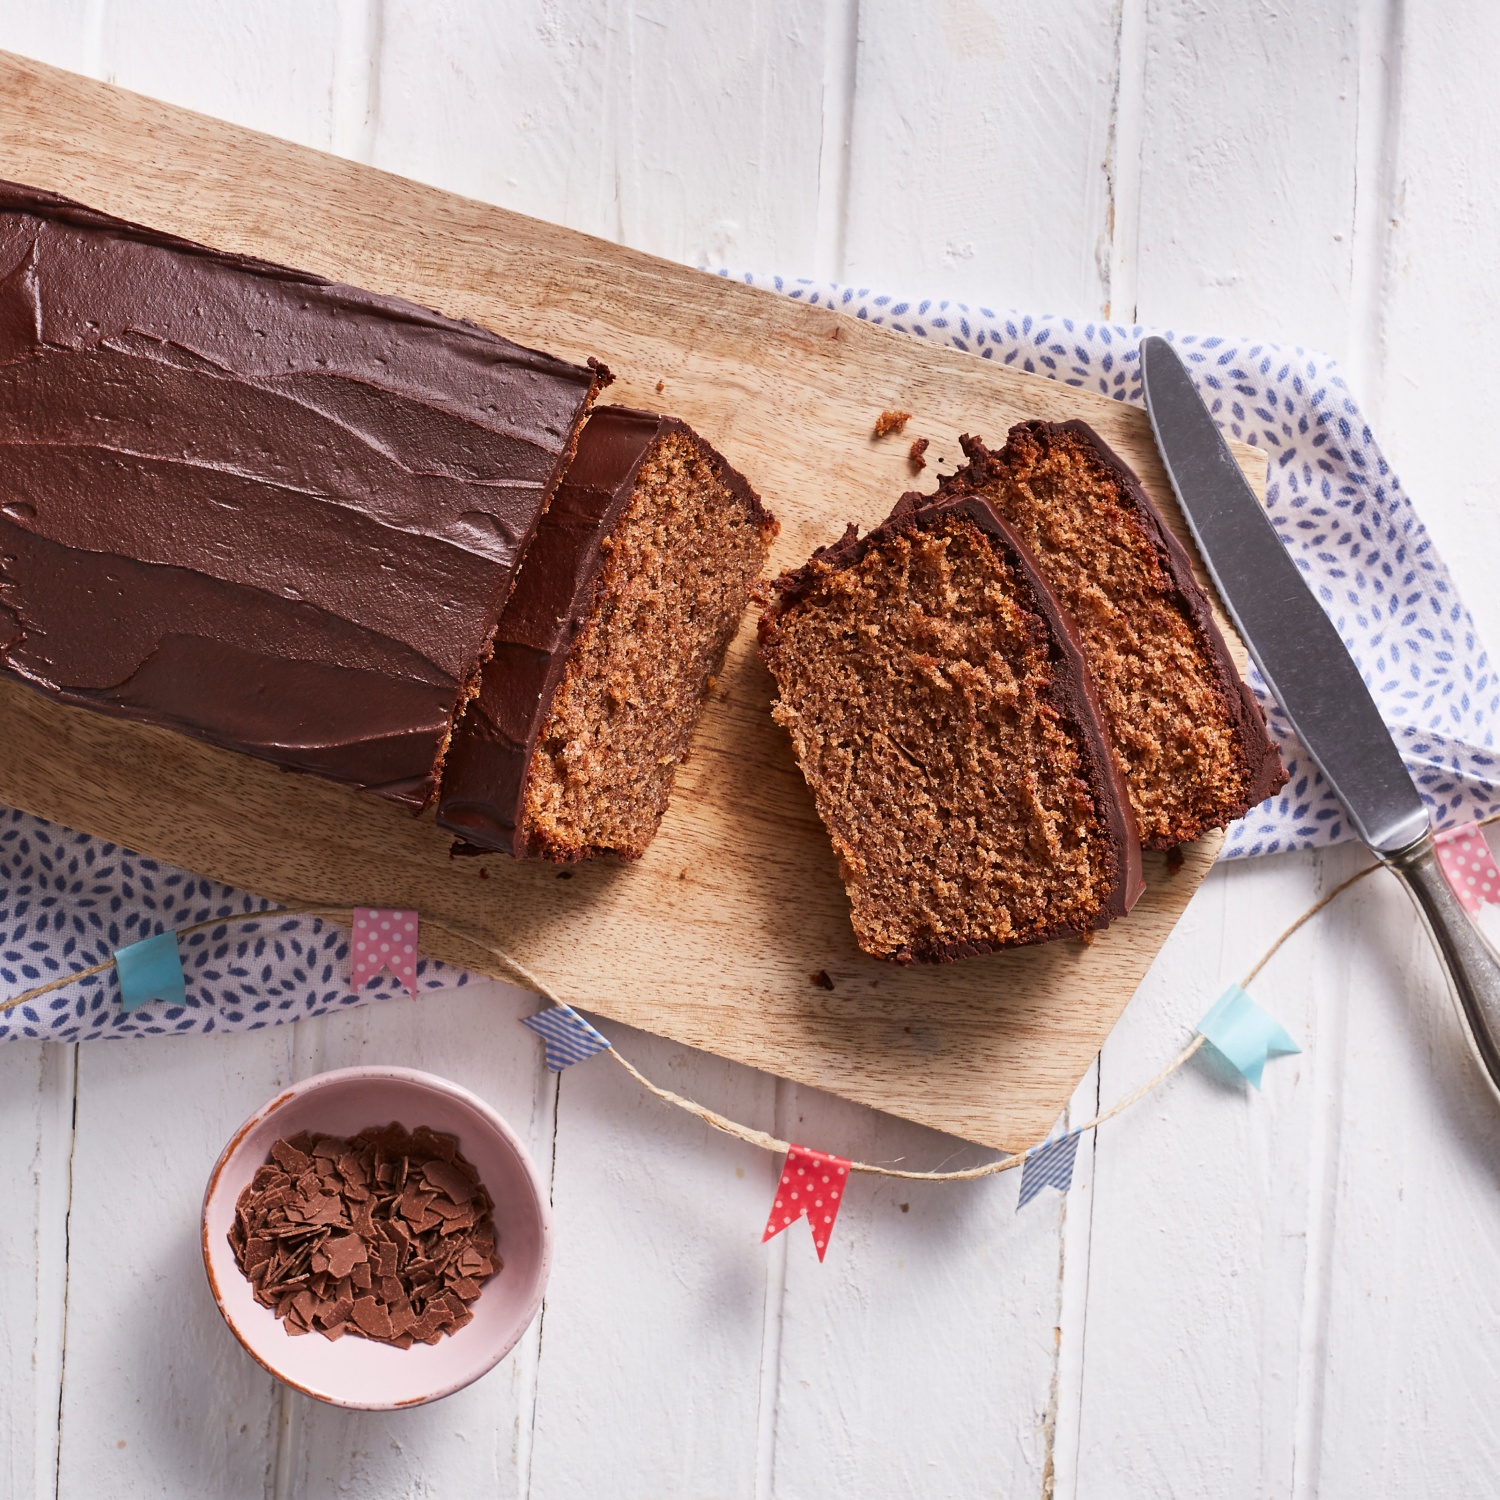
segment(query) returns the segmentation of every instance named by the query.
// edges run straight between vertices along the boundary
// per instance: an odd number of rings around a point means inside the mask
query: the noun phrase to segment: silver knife
[[[1437,864],[1428,814],[1351,656],[1279,538],[1170,343],[1153,335],[1140,344],[1144,389],[1152,427],[1171,484],[1219,594],[1275,698],[1343,803],[1356,830],[1381,861],[1402,880],[1417,906],[1461,1004],[1471,1041],[1494,1086],[1500,1091],[1500,962],[1463,909]]]

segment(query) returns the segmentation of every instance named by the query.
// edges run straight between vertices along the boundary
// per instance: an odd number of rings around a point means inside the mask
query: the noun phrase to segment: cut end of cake
[[[1089,694],[1087,676],[1063,619],[1021,550],[983,501],[932,504],[907,495],[884,525],[860,540],[854,532],[775,584],[778,598],[761,620],[761,650],[780,690],[773,716],[785,727],[839,861],[859,946],[873,956],[902,963],[942,961],[1094,930],[1124,913],[1140,893],[1139,850]]]
[[[523,831],[530,851],[560,861],[607,851],[635,859],[644,852],[666,811],[678,765],[686,758],[693,730],[766,557],[775,524],[747,493],[736,494],[712,452],[681,428],[660,437],[641,466],[629,505],[604,544],[606,558],[595,583],[592,616],[575,646],[532,760],[526,787]]]
[[[941,484],[940,496],[975,495],[987,501],[1019,537],[1076,626],[1145,848],[1169,848],[1233,821],[1285,784],[1286,776],[1256,701],[1238,675],[1183,547],[1173,536],[1134,475],[1084,423],[1027,422],[1012,428],[1003,451],[993,455],[978,438],[962,438],[969,464]]]
[[[521,570],[516,593],[501,621],[477,701],[458,726],[444,779],[438,822],[477,846],[567,862],[610,852],[628,859],[641,857],[658,828],[711,686],[763,567],[777,525],[745,480],[681,421],[604,406],[588,421],[571,468]]]
[[[444,782],[444,773],[458,727],[481,692],[484,672],[494,652],[495,632],[519,577],[519,566],[497,606],[498,612],[485,648],[474,660],[445,726],[428,779],[420,788],[420,801],[412,800],[412,811],[417,814],[424,812],[439,798]],[[588,356],[586,362],[590,383],[569,428],[561,455],[545,488],[541,507],[522,545],[521,556],[523,560],[576,457],[580,440],[599,395],[613,383],[614,377],[608,366],[594,356]]]

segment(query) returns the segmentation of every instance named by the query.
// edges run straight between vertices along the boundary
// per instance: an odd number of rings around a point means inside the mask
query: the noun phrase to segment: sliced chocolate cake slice
[[[971,494],[927,499],[908,493],[880,528],[817,551],[807,566],[776,581],[777,598],[761,621],[761,650],[780,691],[773,715],[785,727],[839,860],[859,946],[875,957],[902,962],[940,962],[1100,928],[1127,912],[1144,889],[1133,822],[1071,627],[1022,546],[985,501]]]
[[[0,669],[65,702],[156,723],[293,768],[373,790],[418,809],[430,799],[455,713],[475,683],[480,659],[523,552],[606,372],[564,362],[415,305],[165,235],[32,188],[0,184]]]
[[[1280,788],[1287,778],[1256,701],[1238,675],[1186,553],[1129,469],[1085,423],[1033,422],[1014,426],[1002,451],[993,455],[977,437],[961,439],[969,464],[940,485],[940,496],[978,496],[989,502],[1015,531],[1076,623],[1145,848],[1165,849],[1227,824]]]
[[[617,407],[601,407],[587,420],[576,454],[526,556],[481,675],[480,692],[456,727],[443,778],[437,820],[471,847],[569,861],[605,852],[639,858],[656,832],[706,697],[762,568],[777,525],[744,478],[679,419]]]

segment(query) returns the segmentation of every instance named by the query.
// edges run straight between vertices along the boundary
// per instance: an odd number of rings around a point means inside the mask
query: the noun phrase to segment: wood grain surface
[[[0,685],[0,800],[281,901],[408,906],[518,958],[572,1004],[993,1147],[1019,1147],[1041,1138],[1057,1116],[1213,861],[1218,836],[1193,845],[1179,874],[1148,856],[1148,892],[1133,914],[1089,945],[1065,943],[938,968],[893,969],[858,953],[832,855],[783,736],[768,717],[772,690],[747,624],[736,641],[660,836],[636,867],[598,861],[563,879],[553,867],[448,858],[449,837],[387,805],[162,731],[59,706],[9,680]],[[601,356],[618,375],[610,399],[669,409],[690,421],[746,472],[783,524],[772,564],[793,565],[852,520],[867,527],[912,481],[903,455],[911,436],[930,437],[930,454],[954,464],[960,430],[997,440],[1018,419],[1083,417],[1127,460],[1181,533],[1141,412],[645,255],[12,57],[0,57],[0,174],[71,195],[129,219],[412,299],[569,357]],[[506,973],[488,951],[429,927],[424,949],[483,972]],[[914,413],[905,439],[873,440],[874,415],[893,405]],[[1245,453],[1247,472],[1262,480],[1261,455]]]
[[[1304,1049],[1266,1069],[1263,1093],[1230,1085],[1200,1058],[1157,1096],[1081,1138],[1072,1188],[1017,1209],[1018,1172],[963,1185],[860,1179],[822,1264],[804,1230],[758,1243],[781,1163],[647,1097],[620,1069],[597,1063],[552,1076],[517,1021],[535,1002],[499,981],[237,1035],[0,1046],[0,1494],[41,1500],[482,1496],[490,1500],[657,1500],[664,1494],[783,1500],[829,1495],[1114,1497],[1252,1495],[1294,1500],[1494,1494],[1500,1486],[1494,1318],[1500,1275],[1500,1115],[1468,1054],[1436,959],[1398,886],[1373,878],[1340,899],[1277,957],[1256,992]],[[1467,360],[1500,340],[1498,6],[1476,0],[1328,0],[1207,7],[1195,0],[751,0],[728,6],[558,0],[17,0],[0,6],[0,46],[675,260],[819,278],[879,291],[1306,344],[1335,356],[1488,643],[1500,643],[1500,504],[1475,442],[1433,437],[1487,432],[1494,394]],[[328,1068],[395,1058],[474,1088],[517,1127],[552,1185],[559,1249],[544,1319],[495,1373],[458,1396],[400,1417],[338,1411],[278,1389],[239,1352],[202,1284],[191,1235],[207,1174],[227,1134],[280,1087]],[[1362,865],[1347,847],[1216,864],[1072,1098],[1074,1125],[1146,1080],[1275,932]],[[650,1075],[745,1122],[840,1153],[927,1169],[982,1159],[949,1136],[616,1024],[621,1047]]]

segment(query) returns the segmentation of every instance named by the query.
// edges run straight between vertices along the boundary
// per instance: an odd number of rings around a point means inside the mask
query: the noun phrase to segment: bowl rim
[[[429,1404],[453,1394],[486,1375],[514,1349],[531,1326],[543,1302],[550,1277],[553,1227],[551,1201],[535,1160],[516,1132],[492,1106],[464,1086],[423,1070],[392,1065],[364,1064],[329,1070],[291,1084],[255,1111],[232,1133],[209,1174],[200,1209],[200,1248],[211,1295],[225,1324],[248,1355],[278,1381],[308,1397],[345,1409],[377,1411],[401,1410]],[[356,1401],[307,1387],[274,1366],[252,1347],[225,1306],[213,1267],[207,1214],[222,1174],[246,1138],[259,1125],[291,1101],[342,1081],[377,1082],[383,1080],[400,1081],[453,1097],[480,1114],[515,1153],[532,1188],[540,1223],[541,1254],[533,1293],[513,1341],[496,1352],[486,1363],[433,1391],[417,1397],[387,1402]]]

